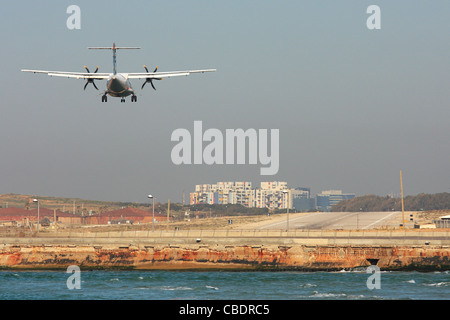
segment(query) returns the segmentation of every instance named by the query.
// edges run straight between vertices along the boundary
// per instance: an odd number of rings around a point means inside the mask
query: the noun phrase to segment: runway
[[[275,222],[269,222],[259,227],[259,229],[287,229],[291,230],[300,229],[341,229],[345,230],[352,229],[366,229],[379,228],[384,226],[388,227],[397,226],[401,223],[402,217],[402,213],[398,211],[392,211],[390,212],[320,212],[304,214],[299,214],[293,213],[289,214],[289,220],[286,214],[281,217],[277,218]]]

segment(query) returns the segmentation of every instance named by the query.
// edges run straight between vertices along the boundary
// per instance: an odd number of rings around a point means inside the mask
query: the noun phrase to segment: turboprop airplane
[[[99,90],[94,81],[95,80],[107,80],[106,89],[102,97],[102,102],[107,102],[107,95],[114,97],[121,97],[121,102],[125,102],[125,97],[131,95],[131,101],[136,103],[137,97],[129,80],[132,79],[145,79],[145,81],[142,85],[141,90],[149,82],[154,90],[156,90],[152,80],[160,80],[167,78],[181,76],[187,76],[194,73],[214,72],[216,69],[195,70],[166,72],[157,72],[158,67],[155,68],[153,72],[149,72],[147,66],[143,65],[146,71],[145,73],[117,73],[116,56],[117,50],[124,49],[140,49],[140,47],[116,47],[114,42],[112,47],[87,47],[91,49],[112,50],[113,54],[113,73],[97,73],[99,67],[97,66],[96,70],[92,74],[86,66],[84,67],[88,73],[76,72],[52,71],[23,69],[20,71],[24,72],[41,73],[56,77],[63,77],[81,79],[85,79],[86,83],[84,86],[84,91],[90,82],[97,90]]]

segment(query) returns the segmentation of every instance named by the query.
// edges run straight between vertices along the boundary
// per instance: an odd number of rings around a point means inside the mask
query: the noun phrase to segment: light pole
[[[152,233],[154,230],[154,199],[153,195],[149,194],[151,195],[148,195],[148,198],[152,199],[153,212],[152,215]]]
[[[37,215],[38,213],[37,220],[37,233],[39,233],[39,226],[40,214],[40,210],[39,201],[38,199],[34,199],[33,202],[37,203],[37,207],[38,205],[37,210],[38,208]]]
[[[357,215],[357,227],[356,225],[358,231],[359,229],[359,212]],[[362,208],[360,208],[360,212],[362,212]]]
[[[282,192],[286,195],[286,199],[287,215],[287,224],[286,231],[290,230],[289,229],[289,203],[288,199],[289,195],[289,191],[287,190],[283,190]]]

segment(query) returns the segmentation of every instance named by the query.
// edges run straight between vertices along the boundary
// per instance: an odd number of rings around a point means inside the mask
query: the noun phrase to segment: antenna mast
[[[402,214],[402,225],[403,227],[405,222],[404,217],[404,203],[403,192],[402,175],[402,170],[400,170],[400,176],[401,192],[401,198]]]

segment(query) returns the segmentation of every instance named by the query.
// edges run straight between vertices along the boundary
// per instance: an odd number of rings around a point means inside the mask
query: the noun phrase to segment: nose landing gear
[[[107,96],[105,93],[102,97],[102,102],[107,102]]]
[[[137,96],[135,95],[134,94],[131,98],[131,102],[137,102]]]

